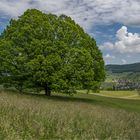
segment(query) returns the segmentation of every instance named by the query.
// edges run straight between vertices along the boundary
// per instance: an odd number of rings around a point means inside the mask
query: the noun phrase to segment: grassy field
[[[101,92],[97,94],[102,95],[110,97],[114,97],[127,98],[135,98],[133,97],[137,98],[138,96],[138,100],[140,96],[139,96],[137,91],[99,91]]]
[[[103,97],[90,94],[78,94],[73,97],[64,96],[56,95],[48,98],[42,95],[22,95],[15,92],[7,91],[1,91],[0,94],[0,140],[6,139],[7,140],[18,140],[23,139],[27,140],[34,139],[79,139],[79,140],[92,139],[140,139],[140,100],[132,100]]]

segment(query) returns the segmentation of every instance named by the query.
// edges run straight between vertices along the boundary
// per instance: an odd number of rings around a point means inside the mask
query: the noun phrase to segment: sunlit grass
[[[135,96],[133,95],[137,96],[138,95],[137,91],[101,91],[99,94],[113,97],[124,97]]]

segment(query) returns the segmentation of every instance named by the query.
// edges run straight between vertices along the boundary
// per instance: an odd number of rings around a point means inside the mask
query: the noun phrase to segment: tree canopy
[[[0,73],[2,82],[10,85],[15,87],[21,91],[25,88],[38,88],[44,89],[47,95],[50,95],[51,91],[66,93],[74,93],[78,89],[98,89],[100,85],[101,81],[103,81],[105,77],[104,63],[101,52],[98,48],[94,39],[84,32],[84,30],[69,17],[64,15],[58,16],[51,14],[45,14],[38,10],[34,9],[29,9],[21,16],[16,20],[11,19],[10,23],[1,35],[0,38]]]

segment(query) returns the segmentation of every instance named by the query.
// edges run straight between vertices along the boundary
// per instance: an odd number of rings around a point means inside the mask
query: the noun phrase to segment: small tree
[[[68,93],[74,93],[77,88],[88,89],[98,89],[101,81],[103,81],[105,76],[104,63],[101,52],[96,45],[95,40],[85,33],[81,27],[74,22],[71,18],[64,15],[58,16],[50,14],[45,14],[40,11],[35,9],[31,9],[26,11],[18,20],[11,20],[10,24],[1,35],[0,40],[0,50],[1,74],[3,78],[3,83],[9,83],[14,86],[21,90],[26,87],[33,87],[44,88],[46,95],[50,96],[52,90],[54,91]]]

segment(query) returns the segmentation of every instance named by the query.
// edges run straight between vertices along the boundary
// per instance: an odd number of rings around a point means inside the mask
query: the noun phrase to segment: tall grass
[[[127,139],[125,140],[132,139],[140,139],[140,113],[129,112],[119,109],[108,108],[101,106],[96,105],[82,102],[77,102],[70,100],[65,100],[61,101],[51,98],[47,98],[43,96],[23,95],[13,93],[1,92],[0,95],[0,140],[6,139],[7,140],[18,140],[23,139],[27,140],[34,139],[38,140],[41,139],[77,139],[81,140],[92,139]]]

